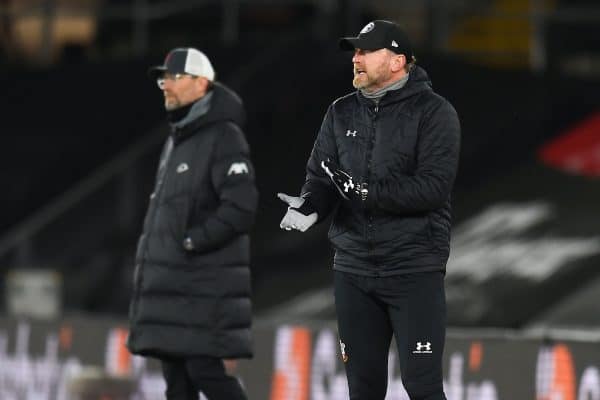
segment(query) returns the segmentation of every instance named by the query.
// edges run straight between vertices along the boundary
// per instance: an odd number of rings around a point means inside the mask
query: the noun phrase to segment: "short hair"
[[[417,60],[415,56],[413,55],[409,61],[407,58],[407,61],[405,65],[405,68],[406,72],[410,72],[416,66]]]

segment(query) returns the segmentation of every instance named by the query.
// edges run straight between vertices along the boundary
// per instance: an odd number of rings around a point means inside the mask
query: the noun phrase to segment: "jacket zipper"
[[[373,113],[371,116],[371,133],[368,144],[367,159],[367,168],[365,180],[369,185],[370,183],[369,181],[371,174],[373,155],[373,151],[376,139],[376,126],[375,126],[377,115],[379,108],[377,104],[373,109]],[[371,214],[368,210],[365,210],[365,216],[367,224],[366,230],[366,234],[368,253],[370,253],[373,249],[373,244],[371,240],[371,233],[373,226],[373,218]]]

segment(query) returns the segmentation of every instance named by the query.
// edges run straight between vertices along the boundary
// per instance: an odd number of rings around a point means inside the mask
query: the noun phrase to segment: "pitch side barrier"
[[[164,384],[156,361],[130,355],[124,346],[127,335],[127,322],[122,320],[80,317],[70,317],[54,322],[46,322],[0,318],[0,400],[71,400],[79,398],[75,393],[92,392],[99,398],[103,395],[112,400],[163,400]],[[542,330],[526,332],[500,330],[450,329],[444,353],[444,382],[448,400],[546,400],[551,399],[574,400],[600,400],[600,331],[568,330],[557,331]],[[285,325],[259,321],[254,328],[256,356],[253,360],[239,362],[237,373],[252,400],[335,400],[348,399],[341,350],[334,322],[311,322]],[[408,399],[402,385],[396,353],[393,346],[389,358],[388,400]],[[430,352],[443,351],[433,347],[425,336],[413,346],[417,356],[427,357]],[[352,359],[352,348],[346,346],[343,354]]]

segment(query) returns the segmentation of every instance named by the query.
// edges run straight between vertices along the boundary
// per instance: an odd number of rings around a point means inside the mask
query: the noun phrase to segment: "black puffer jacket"
[[[161,157],[156,180],[137,250],[133,297],[130,308],[130,331],[128,346],[133,353],[158,357],[207,355],[222,358],[250,357],[252,353],[250,328],[251,324],[249,231],[254,220],[258,197],[254,181],[254,170],[249,158],[249,148],[240,127],[244,119],[243,105],[237,95],[222,85],[216,84],[205,112],[181,128],[175,129],[167,140]],[[193,251],[184,250],[183,243],[185,236],[190,236],[195,246]]]
[[[449,254],[450,228],[450,195],[458,166],[460,133],[460,126],[456,112],[449,102],[432,91],[428,76],[422,68],[414,67],[404,88],[387,92],[377,105],[358,91],[336,100],[328,109],[307,165],[307,177],[302,193],[323,219],[338,204],[329,233],[329,238],[336,251],[334,269],[365,275],[381,276],[420,271],[444,270]],[[328,158],[335,161],[357,181],[368,183],[369,193],[365,206],[356,210],[346,202],[341,203],[329,180],[320,167],[321,161]]]

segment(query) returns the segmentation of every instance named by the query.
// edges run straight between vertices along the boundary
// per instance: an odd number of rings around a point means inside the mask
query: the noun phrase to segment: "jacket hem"
[[[333,270],[358,275],[374,277],[383,277],[407,274],[413,273],[432,272],[441,271],[445,272],[445,266],[436,265],[415,267],[404,267],[396,268],[391,270],[387,269],[367,269],[344,266],[334,264]]]

